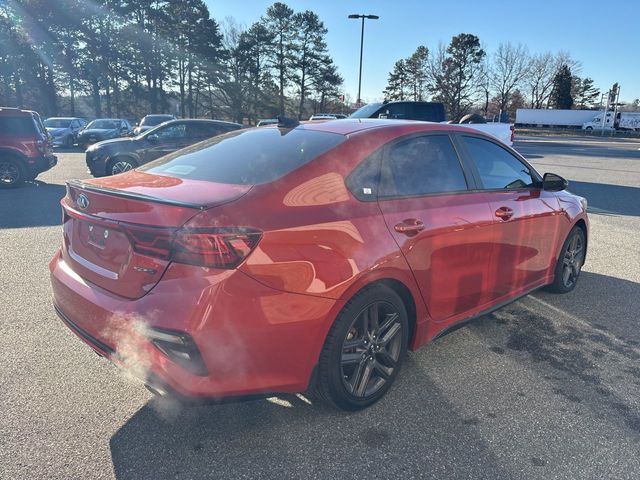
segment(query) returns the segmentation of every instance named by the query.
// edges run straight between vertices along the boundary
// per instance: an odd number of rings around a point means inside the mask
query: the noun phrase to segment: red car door
[[[493,217],[493,227],[496,239],[490,269],[492,300],[498,301],[540,285],[552,271],[559,239],[560,208],[556,196],[541,189],[541,179],[531,167],[499,143],[471,135],[460,135],[460,139],[477,182],[486,194]]]
[[[493,248],[491,236],[493,221],[491,212],[483,194],[469,191],[468,181],[450,138],[446,133],[413,136],[388,145],[383,154],[378,201],[386,223],[412,270],[433,320],[442,322],[474,309],[488,301],[488,268]]]

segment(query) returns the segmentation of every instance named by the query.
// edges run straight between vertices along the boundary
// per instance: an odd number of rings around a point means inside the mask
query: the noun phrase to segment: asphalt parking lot
[[[452,333],[409,355],[394,388],[382,401],[366,411],[350,414],[332,411],[295,395],[243,403],[183,408],[155,399],[140,385],[97,356],[61,324],[51,306],[47,264],[61,242],[59,199],[64,195],[64,180],[87,177],[83,153],[59,153],[59,166],[19,190],[0,191],[0,233],[2,312],[0,331],[0,478],[110,478],[125,479],[164,478],[589,478],[639,478],[640,459],[640,140],[552,137],[520,138],[515,146],[542,172],[552,171],[570,179],[570,190],[589,198],[591,233],[588,258],[575,292],[560,296],[540,291]]]

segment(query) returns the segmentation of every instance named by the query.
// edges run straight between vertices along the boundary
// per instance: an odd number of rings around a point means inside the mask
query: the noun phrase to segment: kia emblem
[[[86,195],[82,194],[79,194],[76,200],[77,205],[80,209],[84,210],[88,207],[90,202]]]

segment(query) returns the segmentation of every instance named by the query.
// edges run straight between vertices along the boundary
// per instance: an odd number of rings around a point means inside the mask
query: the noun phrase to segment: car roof
[[[372,129],[388,127],[410,127],[421,126],[420,131],[451,131],[476,132],[478,131],[449,124],[409,120],[389,119],[366,119],[348,118],[346,119],[339,119],[329,122],[303,122],[296,128],[302,128],[307,130],[320,131],[345,135],[353,134],[362,131]]]
[[[126,119],[116,118],[98,118],[91,121],[105,120],[110,121],[122,121]]]
[[[34,112],[28,110],[24,110],[12,107],[0,107],[0,115],[11,116],[29,116],[33,114]]]
[[[45,120],[57,119],[55,120],[72,120],[81,119],[78,117],[49,117]]]
[[[170,114],[147,114],[149,115],[144,115],[146,116],[142,118],[151,117],[174,117],[174,115]]]

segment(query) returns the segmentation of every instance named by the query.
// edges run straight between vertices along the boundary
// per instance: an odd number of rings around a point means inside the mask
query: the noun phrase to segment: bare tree
[[[557,67],[552,52],[545,52],[533,56],[531,60],[529,72],[526,79],[527,86],[531,96],[531,100],[530,104],[531,108],[535,108],[540,109],[547,102],[552,90],[554,77],[557,71]]]
[[[527,49],[523,45],[519,44],[515,46],[510,43],[500,43],[496,51],[493,56],[493,61],[490,72],[490,83],[498,99],[498,109],[505,110],[507,105],[514,90],[518,88],[529,73],[531,69],[532,61]]]

